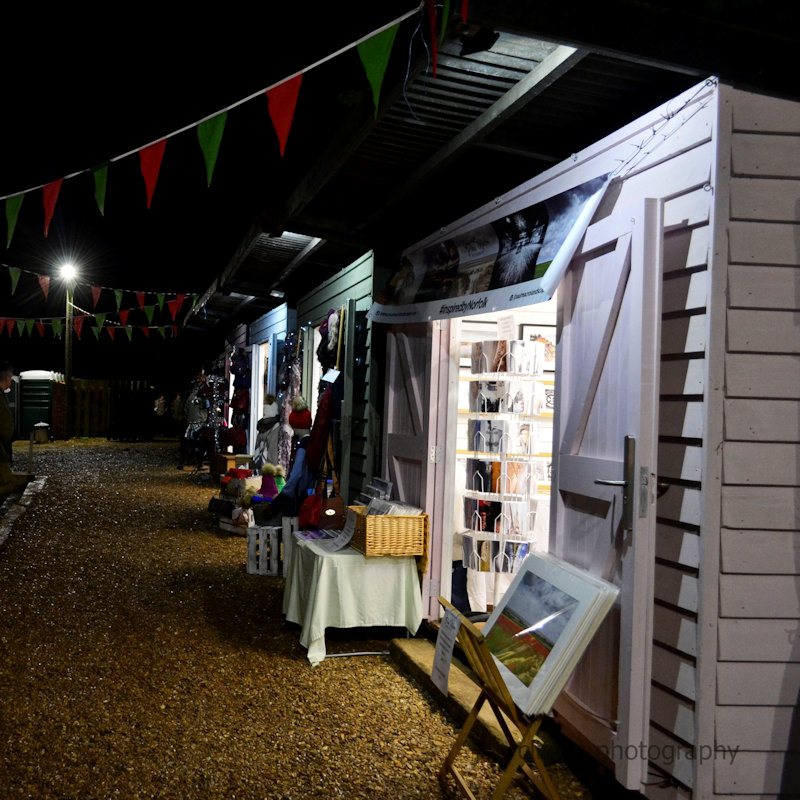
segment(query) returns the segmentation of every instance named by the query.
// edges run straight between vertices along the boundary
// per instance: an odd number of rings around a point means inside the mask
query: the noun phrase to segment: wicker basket
[[[424,514],[412,516],[392,515],[366,515],[366,506],[348,506],[356,515],[355,529],[350,543],[352,547],[366,556],[421,556],[425,554],[427,545],[428,515]]]

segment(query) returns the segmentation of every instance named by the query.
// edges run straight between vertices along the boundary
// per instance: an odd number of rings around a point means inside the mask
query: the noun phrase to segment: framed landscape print
[[[515,704],[527,715],[548,713],[595,632],[612,605],[618,593],[618,588],[546,553],[532,553],[526,558],[509,588],[493,611],[482,632]]]

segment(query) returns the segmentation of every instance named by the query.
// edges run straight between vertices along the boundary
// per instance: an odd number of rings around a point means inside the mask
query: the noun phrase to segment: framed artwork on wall
[[[520,326],[520,339],[524,341],[538,341],[544,343],[544,362],[543,371],[548,372],[555,372],[556,348],[556,326],[547,325],[529,324],[524,324]]]

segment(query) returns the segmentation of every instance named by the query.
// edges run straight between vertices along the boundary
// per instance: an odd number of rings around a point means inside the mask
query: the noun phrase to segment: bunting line
[[[279,85],[308,72],[332,60],[342,54],[356,47],[360,44],[394,26],[399,24],[420,12],[424,6],[424,0],[411,10],[329,55],[323,57],[304,68],[284,77],[270,85],[200,119],[170,133],[156,138],[144,145],[137,147],[122,154],[107,159],[106,164],[113,163],[124,159],[153,147],[164,141],[196,128],[201,124],[223,113],[231,110],[262,96]],[[49,182],[0,196],[0,201],[19,196],[50,186],[53,182]],[[91,168],[78,170],[63,176],[58,181],[68,180],[88,172],[94,172],[98,169],[96,165]]]

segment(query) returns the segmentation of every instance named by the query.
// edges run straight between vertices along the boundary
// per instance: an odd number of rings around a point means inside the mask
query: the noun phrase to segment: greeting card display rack
[[[541,342],[494,339],[472,343],[470,351],[470,373],[462,376],[460,421],[461,435],[457,453],[464,466],[464,481],[460,488],[463,507],[463,563],[469,569],[480,572],[515,573],[530,550],[533,540],[536,499],[549,495],[552,430],[552,382],[543,374],[544,346]],[[464,399],[464,382],[466,386],[466,403]]]

